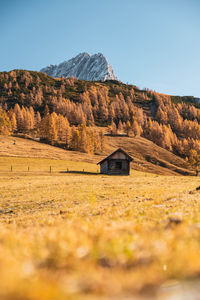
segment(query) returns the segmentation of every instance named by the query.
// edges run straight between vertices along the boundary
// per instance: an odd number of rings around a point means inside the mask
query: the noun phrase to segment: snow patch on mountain
[[[98,54],[90,55],[84,52],[79,54],[75,57],[67,61],[62,62],[58,65],[50,65],[40,70],[41,72],[45,73],[50,76],[55,77],[70,77],[74,76],[76,78],[81,80],[92,81],[118,80],[114,73],[112,68],[103,54],[99,53]]]

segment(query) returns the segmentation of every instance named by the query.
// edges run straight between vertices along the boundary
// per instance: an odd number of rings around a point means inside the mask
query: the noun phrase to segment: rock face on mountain
[[[96,81],[103,80],[101,81],[110,80],[118,80],[114,73],[112,69],[111,65],[109,65],[107,60],[102,53],[95,54],[91,56],[87,53],[81,53],[73,58],[67,61],[62,62],[58,65],[50,65],[40,70],[41,72],[45,73],[50,76],[55,77],[61,77],[63,76],[67,78],[73,76],[78,79],[82,80],[91,81]]]

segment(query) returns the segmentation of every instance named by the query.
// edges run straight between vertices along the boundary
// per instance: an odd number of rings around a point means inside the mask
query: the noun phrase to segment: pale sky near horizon
[[[200,0],[86,0],[0,0],[0,71],[8,71],[14,69],[38,70],[50,64],[58,64],[75,56],[81,52],[92,54],[100,52],[106,56],[118,78],[122,81],[134,84],[141,88],[145,87],[168,94],[181,95],[192,95],[200,98]]]

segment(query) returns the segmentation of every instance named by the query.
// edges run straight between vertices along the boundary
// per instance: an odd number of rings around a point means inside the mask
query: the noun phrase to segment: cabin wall
[[[108,174],[119,175],[129,175],[130,169],[130,165],[128,160],[124,159],[112,159],[108,161]],[[119,170],[116,165],[118,164],[121,163],[121,167]]]
[[[115,153],[109,158],[110,160],[113,159],[121,159],[126,160],[127,158],[125,154],[121,152],[117,152]]]
[[[100,166],[100,173],[103,174],[107,174],[108,172],[108,161],[104,161]]]

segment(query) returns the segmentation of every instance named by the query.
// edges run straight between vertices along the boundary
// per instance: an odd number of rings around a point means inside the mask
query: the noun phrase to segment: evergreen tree
[[[192,149],[191,151],[190,149],[189,156],[189,161],[194,168],[195,168],[196,172],[196,176],[198,176],[200,165],[200,155],[196,150]]]
[[[69,148],[71,143],[72,135],[72,131],[69,123],[66,117],[65,120],[65,132],[66,130],[65,135],[66,140],[65,138],[66,147]]]
[[[15,114],[14,111],[11,115],[10,119],[12,126],[12,132],[16,132],[17,130],[17,123]]]
[[[15,104],[14,111],[16,118],[17,124],[17,128],[19,131],[23,131],[23,121],[24,123],[22,111],[19,105],[17,104]]]
[[[114,121],[113,120],[111,124],[108,128],[111,135],[116,135],[117,133],[117,127]]]
[[[79,149],[80,139],[80,134],[79,130],[75,127],[73,127],[72,130],[72,136],[71,143],[71,147],[73,150],[77,150]]]
[[[40,125],[41,120],[41,116],[39,112],[40,111],[37,111],[35,119],[35,125],[36,129],[38,129]]]
[[[125,128],[127,136],[129,136],[131,132],[131,130],[132,130],[130,121],[128,120],[126,123],[126,128]]]
[[[135,119],[133,122],[132,129],[134,136],[140,136],[142,130],[137,121]]]
[[[53,146],[57,140],[58,135],[56,125],[56,118],[55,113],[52,113],[52,114],[48,116],[47,122],[47,126],[49,126],[45,129],[47,129],[47,139]]]
[[[124,129],[123,125],[120,119],[118,126],[118,133],[123,133]]]
[[[104,151],[105,141],[105,136],[103,130],[101,130],[100,133],[100,152],[103,152]]]
[[[12,132],[12,124],[6,112],[1,109],[0,110],[0,134],[6,135],[10,135]]]

